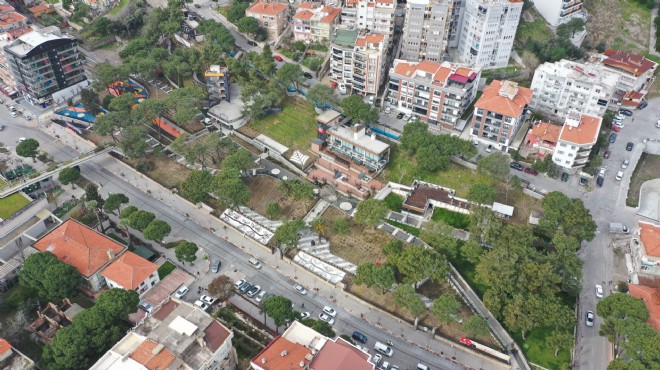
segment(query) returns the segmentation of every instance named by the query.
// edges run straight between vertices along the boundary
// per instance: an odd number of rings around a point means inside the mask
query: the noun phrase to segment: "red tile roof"
[[[299,344],[290,341],[282,337],[279,337],[274,340],[256,356],[250,361],[264,370],[289,370],[293,367],[296,368],[300,368],[300,362],[309,363],[306,357],[311,354],[311,350]],[[283,351],[286,351],[286,355],[282,356]]]
[[[272,3],[274,2],[269,3],[261,1],[258,1],[250,7],[247,11],[253,13],[257,14],[276,15],[288,9],[288,5],[280,3]]]
[[[320,21],[322,23],[331,23],[335,21],[339,16],[341,12],[341,9],[328,6],[326,6],[321,10],[325,13],[327,13],[327,15],[323,17]]]
[[[128,251],[119,257],[101,272],[101,275],[129,290],[134,290],[152,274],[158,270],[158,266],[155,264],[139,256],[132,252]]]
[[[506,116],[516,118],[520,116],[526,106],[531,102],[532,96],[532,90],[528,88],[522,87],[510,81],[493,80],[490,85],[484,88],[483,93],[479,100],[476,102],[475,107],[479,108]],[[510,91],[516,91],[515,96],[511,99],[505,96],[500,95],[501,89],[506,89]]]
[[[316,370],[342,370],[346,369],[357,370],[372,370],[375,366],[368,361],[369,355],[359,350],[339,337],[336,342],[328,340],[314,358],[310,364],[310,368]]]
[[[640,229],[640,238],[644,246],[645,251],[647,255],[653,257],[660,258],[660,226],[645,222],[638,222]]]
[[[6,340],[2,338],[0,338],[0,356],[5,354],[5,353],[13,348],[13,346]]]
[[[222,325],[218,322],[214,320],[204,331],[205,334],[204,339],[208,348],[213,352],[217,351],[221,346],[229,337],[231,333]]]
[[[656,331],[660,332],[660,290],[655,288],[640,285],[630,284],[629,287],[629,294],[632,296],[643,300],[649,312],[649,319],[647,322],[653,326]]]
[[[358,37],[355,42],[355,46],[359,46],[361,47],[366,46],[369,44],[378,44],[384,41],[384,35],[382,34],[373,33],[367,35],[363,37]]]
[[[636,54],[632,54],[617,50],[610,50],[605,50],[604,54],[609,57],[602,61],[604,65],[623,70],[635,76],[639,76],[651,69],[655,68],[658,64],[640,55]]]
[[[564,124],[560,136],[560,140],[581,145],[593,143],[597,142],[598,133],[602,122],[602,118],[585,115],[581,115],[579,124],[577,127],[573,127],[567,124]]]
[[[13,12],[6,12],[8,13],[0,14],[0,26],[6,26],[15,23],[23,21],[27,18],[19,13]]]
[[[537,124],[532,125],[531,133],[535,136],[541,140],[547,141],[553,143],[557,143],[561,132],[562,126],[556,125],[546,122],[540,122]]]
[[[293,19],[300,20],[310,20],[314,15],[315,14],[311,11],[307,10],[299,10],[293,17]]]
[[[36,14],[47,11],[52,9],[49,5],[41,4],[33,7],[30,7],[29,10],[31,13]]]
[[[146,339],[130,354],[130,358],[143,365],[150,370],[167,369],[177,357],[171,352],[158,343],[150,339]],[[160,347],[157,350],[156,347]]]
[[[96,273],[99,269],[111,261],[109,254],[119,255],[126,247],[105,236],[73,220],[69,219],[47,234],[35,243],[34,247],[43,252],[48,251],[52,253],[60,260],[77,268],[80,273],[86,277],[90,277]]]

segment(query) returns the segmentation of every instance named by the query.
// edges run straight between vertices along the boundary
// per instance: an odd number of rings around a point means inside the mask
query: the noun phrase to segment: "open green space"
[[[166,261],[163,265],[161,265],[158,269],[159,278],[162,280],[174,270],[176,269],[176,266],[172,263],[170,261]]]
[[[545,42],[551,39],[553,35],[552,32],[547,25],[544,19],[540,15],[536,14],[536,17],[534,21],[525,21],[523,17],[521,20],[517,30],[516,39],[522,41],[531,40],[539,42]]]
[[[7,185],[6,181],[4,181],[1,177],[0,180],[0,188],[1,188]]]
[[[119,14],[120,11],[132,0],[120,0],[118,4],[113,8],[109,11],[110,16],[111,15],[115,15]]]
[[[388,208],[393,211],[397,212],[401,212],[404,199],[400,196],[397,194],[393,193],[389,193],[384,199],[384,201]]]
[[[279,113],[270,115],[258,120],[252,120],[248,125],[248,127],[275,140],[280,143],[292,149],[301,149],[305,150],[310,148],[311,142],[316,136],[317,125],[315,119],[317,115],[313,104],[298,98],[286,98],[283,110]]]
[[[11,195],[4,198],[0,198],[0,218],[4,220],[8,218],[15,213],[30,203],[30,200],[18,192]]]
[[[395,221],[391,220],[386,220],[386,222],[410,234],[418,237],[420,235],[421,231],[421,230],[412,226]]]
[[[542,366],[548,369],[562,369],[566,368],[570,362],[570,352],[566,350],[559,351],[558,355],[554,357],[554,348],[549,347],[546,341],[546,337],[552,333],[553,328],[538,328],[526,333],[526,338],[524,341],[519,332],[510,332],[514,339],[523,350],[529,361]]]
[[[435,208],[432,218],[435,221],[441,221],[452,227],[465,230],[469,227],[470,223],[470,216],[468,215],[456,212],[441,208]]]

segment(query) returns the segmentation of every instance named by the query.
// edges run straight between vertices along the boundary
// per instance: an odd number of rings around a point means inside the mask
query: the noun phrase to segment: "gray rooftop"
[[[51,26],[33,31],[19,37],[16,41],[5,47],[6,49],[19,56],[23,56],[27,54],[36,47],[46,42],[61,39],[74,39],[68,35],[62,35],[61,30],[55,26]]]
[[[358,30],[349,30],[337,29],[333,38],[332,43],[343,46],[351,47],[355,47],[355,42],[359,35],[360,31]]]

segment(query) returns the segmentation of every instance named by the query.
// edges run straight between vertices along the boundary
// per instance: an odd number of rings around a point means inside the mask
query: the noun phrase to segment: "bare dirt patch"
[[[330,241],[330,248],[332,253],[346,260],[356,264],[368,262],[385,262],[386,258],[381,251],[381,247],[390,241],[395,239],[383,231],[355,223],[352,218],[350,219],[351,227],[350,233],[343,235],[329,231],[324,236]],[[333,207],[329,207],[323,214],[321,218],[326,221],[329,230],[332,230],[334,224],[337,219],[344,218],[348,218],[348,216],[339,210]]]
[[[648,52],[651,21],[651,11],[633,0],[591,0],[584,3],[589,16],[587,22],[588,40],[592,46],[604,41],[607,48],[623,50],[629,52],[644,54]]]
[[[125,160],[131,167],[136,168],[140,162],[151,162],[153,169],[146,172],[146,175],[153,179],[165,187],[170,189],[176,187],[186,179],[191,170],[175,161],[162,155],[153,155],[147,159],[143,158],[139,159],[129,159]]]
[[[531,210],[541,210],[541,200],[534,198],[523,193],[522,189],[514,189],[510,187],[508,191],[506,185],[500,182],[497,186],[497,193],[495,201],[501,203],[515,207],[513,217],[508,221],[518,224],[527,224]]]
[[[269,204],[274,203],[278,203],[282,212],[282,217],[288,219],[302,219],[315,204],[314,200],[310,200],[296,201],[288,197],[282,192],[278,188],[279,181],[269,176],[256,176],[242,179],[252,194],[251,198],[248,205],[254,211],[262,215],[266,215],[266,210]]]

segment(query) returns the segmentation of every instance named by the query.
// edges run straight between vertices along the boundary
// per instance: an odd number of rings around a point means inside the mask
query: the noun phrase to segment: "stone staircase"
[[[355,274],[357,267],[356,265],[341,258],[331,253],[329,242],[324,238],[320,238],[320,244],[318,235],[311,232],[308,232],[302,236],[299,243],[299,249],[317,258],[342,270],[348,273]]]
[[[283,222],[278,220],[274,221],[267,218],[254,211],[249,208],[243,206],[239,206],[240,213],[254,222],[274,232],[279,226],[283,224]]]

